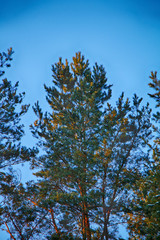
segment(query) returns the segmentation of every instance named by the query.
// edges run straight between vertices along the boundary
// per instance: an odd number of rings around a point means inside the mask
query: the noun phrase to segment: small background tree
[[[20,192],[23,188],[21,184],[17,180],[13,170],[12,171],[12,166],[17,164],[26,162],[35,157],[36,149],[29,149],[21,145],[21,139],[24,133],[23,126],[20,122],[23,115],[28,111],[29,105],[23,105],[22,102],[26,93],[17,93],[18,87],[18,82],[14,85],[9,81],[5,78],[0,81],[0,205],[0,227],[5,231],[7,231],[12,239],[30,239],[22,237],[22,225],[27,225],[27,219],[30,219],[31,213],[30,207],[27,207],[27,203]],[[13,52],[11,47],[6,54],[5,52],[0,53],[0,77],[2,78],[5,73],[5,67],[7,68],[11,66],[10,63],[12,59]],[[29,230],[26,226],[25,230],[27,234]],[[29,232],[28,236],[30,236]]]
[[[131,203],[128,207],[128,215],[127,213],[128,221],[128,226],[130,234],[132,238],[130,239],[136,239],[155,240],[160,238],[160,178],[160,134],[159,130],[160,116],[160,112],[158,109],[157,113],[153,113],[153,118],[154,124],[152,125],[154,136],[153,140],[154,140],[152,145],[151,142],[148,142],[149,147],[152,151],[150,161],[147,165],[147,171],[145,171],[145,175],[141,176],[140,179],[137,179],[136,183],[133,187],[135,195]],[[150,97],[156,100],[156,108],[160,108],[160,80],[157,79],[157,72],[152,72],[150,77],[152,81],[149,86],[155,90],[155,94],[149,94]],[[144,140],[147,141],[147,139]]]

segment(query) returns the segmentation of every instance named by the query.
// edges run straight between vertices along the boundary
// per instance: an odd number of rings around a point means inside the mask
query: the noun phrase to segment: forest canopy
[[[7,52],[0,53],[0,143],[0,229],[8,233],[10,239],[30,240],[39,238],[51,240],[56,239],[74,239],[93,240],[124,239],[119,229],[119,225],[126,225],[130,239],[137,239],[156,240],[160,235],[160,184],[160,134],[159,130],[160,116],[160,81],[157,77],[157,72],[151,72],[149,87],[149,97],[155,100],[156,113],[151,109],[149,103],[144,103],[142,97],[135,94],[131,99],[125,97],[123,91],[117,100],[115,105],[111,104],[112,94],[112,86],[107,79],[104,67],[95,63],[92,69],[87,59],[79,52],[75,54],[70,64],[67,59],[63,62],[62,58],[52,66],[52,82],[51,86],[44,85],[46,96],[46,103],[49,107],[47,112],[43,110],[38,101],[32,106],[36,119],[30,127],[33,137],[37,139],[37,144],[32,149],[21,145],[21,140],[24,134],[23,125],[23,115],[27,113],[29,105],[23,104],[25,93],[18,93],[18,83],[13,83],[4,78],[6,68],[11,66],[13,51],[11,47]],[[16,164],[30,162],[30,166],[34,171],[34,179],[23,184],[18,177],[16,170]]]

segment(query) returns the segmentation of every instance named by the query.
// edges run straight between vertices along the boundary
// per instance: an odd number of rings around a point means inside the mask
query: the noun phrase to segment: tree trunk
[[[88,212],[87,208],[87,204],[84,200],[82,203],[82,230],[83,240],[91,240],[91,235],[90,226]],[[83,197],[85,195],[81,185],[79,183],[80,195]]]
[[[109,219],[107,219],[107,209],[105,201],[106,184],[106,175],[108,164],[105,164],[104,167],[104,174],[103,178],[102,191],[102,198],[103,210],[104,224],[103,229],[103,233],[101,237],[101,240],[108,240],[108,223]]]
[[[85,222],[86,234],[87,240],[91,240],[91,236],[90,227],[88,213],[86,208],[85,217]]]

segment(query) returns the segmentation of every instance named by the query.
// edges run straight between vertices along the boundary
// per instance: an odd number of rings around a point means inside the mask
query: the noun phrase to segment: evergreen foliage
[[[20,122],[23,115],[28,111],[29,105],[23,105],[22,102],[26,93],[17,93],[18,86],[18,82],[14,85],[9,81],[5,78],[0,81],[0,225],[1,229],[7,231],[12,239],[30,239],[27,237],[22,237],[22,226],[24,223],[26,227],[26,221],[29,221],[29,214],[31,215],[34,210],[29,208],[25,206],[27,202],[21,197],[20,193],[22,189],[21,185],[17,185],[17,181],[14,172],[10,166],[27,161],[34,157],[37,152],[37,149],[29,149],[21,145],[21,139],[24,133],[23,126]],[[0,53],[0,77],[2,78],[5,73],[5,67],[10,67],[10,61],[12,60],[12,56],[13,52],[11,47],[7,53]],[[25,228],[25,234],[29,236],[30,234],[28,228]],[[19,237],[17,237],[17,233],[18,231]]]
[[[34,150],[33,152],[25,147],[21,147],[20,140],[24,133],[23,128],[23,124],[20,124],[21,117],[27,112],[29,105],[21,105],[25,95],[25,93],[17,93],[18,82],[14,85],[9,81],[5,78],[0,81],[0,169],[3,169],[8,166],[29,160],[30,156],[34,155]],[[0,77],[4,76],[5,72],[5,67],[10,67],[10,61],[12,60],[12,56],[13,52],[11,47],[7,52],[0,53]]]
[[[151,159],[148,165],[148,171],[146,171],[144,176],[136,180],[136,183],[133,188],[135,195],[133,200],[128,207],[128,227],[130,231],[130,235],[133,239],[156,240],[160,238],[160,147],[160,133],[159,131],[160,111],[157,111],[157,113],[152,115],[156,125],[152,125],[154,134],[155,133],[154,137],[154,141],[152,145],[149,142],[148,144],[152,151]],[[159,108],[160,98],[160,82],[157,78],[157,72],[152,72],[150,77],[152,81],[149,86],[155,90],[155,94],[149,94],[150,97],[156,100],[156,108]]]
[[[0,221],[1,229],[9,233],[11,239],[22,240],[36,239],[39,237],[43,239],[41,232],[44,228],[46,221],[44,220],[46,216],[46,212],[42,209],[37,207],[30,199],[26,190],[20,181],[19,177],[16,171],[11,170],[7,173],[1,174],[0,183],[0,194],[4,201],[1,201],[0,214]]]
[[[142,172],[142,166],[148,159],[148,155],[143,151],[144,139],[149,138],[150,134],[150,110],[148,105],[141,108],[140,106],[142,99],[134,95],[132,105],[128,99],[124,101],[124,94],[121,95],[117,102],[116,107],[112,107],[108,102],[111,96],[111,85],[108,85],[105,71],[103,66],[94,65],[92,72],[89,66],[89,62],[85,60],[81,53],[77,53],[72,62],[69,66],[67,59],[65,65],[61,59],[52,67],[53,77],[53,87],[44,86],[47,94],[46,99],[52,111],[44,113],[37,102],[33,108],[36,115],[37,119],[31,127],[32,133],[39,141],[39,145],[46,153],[40,157],[37,164],[41,169],[35,174],[38,178],[39,195],[38,202],[43,202],[47,208],[54,212],[55,230],[61,238],[61,232],[71,232],[85,239],[89,240],[96,236],[102,239],[116,239],[116,227],[122,220],[123,206],[128,200],[128,195],[127,190],[131,188],[129,185],[133,183]]]
[[[11,239],[32,240],[38,239],[81,240],[97,240],[122,239],[118,233],[118,226],[124,223],[128,224],[130,239],[142,239],[147,240],[158,239],[160,226],[159,215],[159,169],[159,125],[160,115],[159,110],[153,116],[155,124],[151,125],[151,110],[148,103],[142,107],[142,99],[134,94],[132,101],[124,98],[124,93],[119,97],[115,105],[111,105],[112,85],[108,84],[104,67],[96,63],[91,70],[88,60],[79,52],[73,57],[73,61],[69,64],[67,60],[63,62],[61,58],[52,67],[52,86],[44,85],[47,103],[51,110],[44,113],[38,102],[32,107],[37,118],[30,127],[33,135],[37,140],[41,156],[36,148],[31,149],[21,146],[21,139],[24,133],[23,126],[20,122],[22,116],[27,112],[29,105],[22,105],[25,93],[17,94],[18,82],[14,85],[5,78],[0,84],[0,171],[0,193],[1,197],[0,214],[0,227],[9,234]],[[23,185],[16,172],[11,167],[7,172],[5,168],[25,161],[30,161],[32,167],[35,171],[34,175],[37,177],[37,181],[31,181]],[[157,78],[157,73],[151,72],[152,82],[148,85],[155,90],[155,94],[149,94],[156,102],[157,110],[160,103],[160,82]],[[7,53],[0,53],[0,77],[5,74],[4,68],[9,67],[13,52],[10,48]],[[151,144],[151,137],[154,137],[154,143]]]

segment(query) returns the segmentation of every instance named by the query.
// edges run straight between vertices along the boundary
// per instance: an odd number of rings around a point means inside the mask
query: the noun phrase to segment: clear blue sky
[[[26,95],[25,102],[32,105],[39,99],[42,106],[45,108],[45,93],[42,84],[51,85],[51,65],[58,61],[59,57],[71,59],[75,52],[80,51],[90,60],[91,66],[96,62],[104,65],[107,73],[109,83],[113,85],[113,101],[115,101],[123,90],[126,97],[132,98],[134,92],[143,97],[145,102],[150,100],[147,96],[150,71],[159,71],[160,67],[160,0],[96,0],[67,1],[49,0],[0,0],[0,51],[5,51],[11,46],[15,52],[13,59],[12,66],[7,72],[8,80],[20,82],[19,91],[25,91]],[[27,127],[33,122],[34,117],[31,107],[24,119],[26,127],[26,135],[24,139],[24,143],[29,146],[33,145],[34,141]]]

